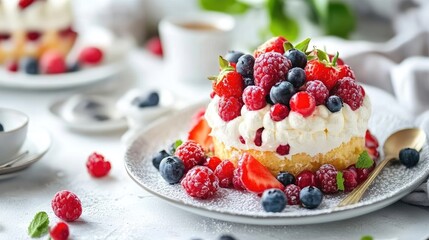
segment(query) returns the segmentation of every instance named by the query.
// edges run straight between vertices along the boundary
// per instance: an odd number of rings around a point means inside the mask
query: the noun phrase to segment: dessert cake
[[[0,0],[0,64],[8,60],[17,60],[24,57],[33,57],[38,58],[47,51],[54,50],[66,56],[75,42],[77,35],[72,29],[73,19],[71,0]]]
[[[205,112],[205,118],[211,130],[215,155],[221,159],[228,159],[237,166],[237,162],[244,153],[249,153],[274,174],[285,171],[296,175],[304,170],[317,171],[322,164],[333,164],[337,170],[342,170],[357,162],[360,154],[365,151],[365,136],[371,111],[370,101],[363,88],[356,82],[354,73],[337,55],[329,55],[318,49],[307,51],[309,38],[294,46],[282,37],[275,37],[263,44],[252,54],[245,54],[238,52],[230,52],[225,58],[220,57],[221,73],[214,79],[212,98]]]

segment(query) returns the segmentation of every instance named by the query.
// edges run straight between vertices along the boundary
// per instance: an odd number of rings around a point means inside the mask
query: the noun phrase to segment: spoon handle
[[[388,156],[386,156],[383,161],[381,161],[379,165],[377,165],[373,171],[369,176],[367,180],[363,182],[360,186],[355,189],[345,198],[338,204],[338,207],[342,207],[345,206],[359,202],[362,197],[368,188],[386,165],[390,160],[394,159],[394,157]]]

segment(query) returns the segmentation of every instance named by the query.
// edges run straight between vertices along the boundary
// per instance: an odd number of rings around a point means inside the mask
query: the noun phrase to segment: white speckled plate
[[[377,179],[360,202],[346,207],[335,208],[345,194],[325,195],[323,202],[317,209],[310,210],[295,206],[287,206],[282,213],[265,213],[261,207],[259,197],[250,193],[246,193],[230,189],[221,189],[213,199],[205,200],[193,199],[186,194],[180,185],[169,185],[162,178],[152,164],[151,157],[154,153],[165,147],[176,139],[185,137],[190,125],[192,115],[206,104],[199,104],[181,111],[176,115],[158,122],[151,126],[134,141],[127,150],[125,158],[125,167],[131,178],[147,191],[182,209],[201,215],[222,220],[248,224],[267,225],[291,225],[320,223],[350,218],[365,214],[382,208],[397,201],[409,193],[425,180],[429,174],[429,150],[426,144],[421,153],[421,159],[418,165],[410,170],[399,164],[393,164],[387,167]],[[370,87],[366,87],[366,91],[373,100],[373,114],[370,121],[370,128],[382,144],[389,134],[400,129],[412,126],[410,122],[405,119],[406,115],[388,110],[385,106],[398,106],[391,96],[380,90]]]

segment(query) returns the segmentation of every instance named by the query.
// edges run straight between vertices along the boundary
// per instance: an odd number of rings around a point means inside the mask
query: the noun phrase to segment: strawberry
[[[260,54],[268,52],[277,52],[281,54],[284,54],[285,50],[283,44],[287,41],[284,37],[280,36],[278,37],[274,37],[268,40],[257,48],[254,53],[254,57],[257,58]]]
[[[240,169],[241,175],[241,181],[246,190],[254,193],[261,194],[266,190],[272,188],[277,188],[283,190],[284,186],[276,179],[268,169],[248,153],[244,153],[241,157],[238,164],[238,168]]]
[[[371,130],[367,130],[365,136],[365,146],[368,148],[378,148],[379,146],[378,140],[376,138],[370,131]]]
[[[221,72],[217,77],[209,78],[211,80],[215,80],[213,83],[213,90],[215,94],[221,97],[230,97],[241,98],[244,88],[244,82],[243,78],[240,74],[236,72],[234,67],[231,66],[229,62],[222,57],[219,57],[219,61],[221,68]]]
[[[188,135],[188,140],[192,140],[196,142],[202,146],[206,151],[210,151],[213,145],[212,137],[209,135],[211,131],[211,129],[208,124],[204,117],[201,117],[200,119],[189,132]]]

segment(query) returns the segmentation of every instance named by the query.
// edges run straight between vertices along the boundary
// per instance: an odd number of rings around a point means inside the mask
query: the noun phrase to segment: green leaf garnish
[[[364,236],[363,237],[362,235],[361,240],[373,240],[373,237],[368,235]]]
[[[355,163],[356,168],[369,168],[375,163],[369,155],[367,151],[363,151],[360,155],[357,162],[356,161],[356,165]]]
[[[180,140],[176,140],[173,145],[175,151],[181,144],[182,146],[183,141],[179,139]]]
[[[297,45],[296,43],[295,49],[297,49],[301,51],[302,52],[306,53],[307,50],[310,42],[312,40],[309,38],[307,38],[305,39],[299,43]]]
[[[339,171],[336,176],[337,186],[338,190],[344,191],[345,187],[344,186],[344,182],[343,173]]]
[[[47,214],[48,213],[41,211],[43,212],[38,212],[33,219],[28,228],[28,235],[32,238],[38,238],[42,236],[48,232],[49,228],[49,218]]]

